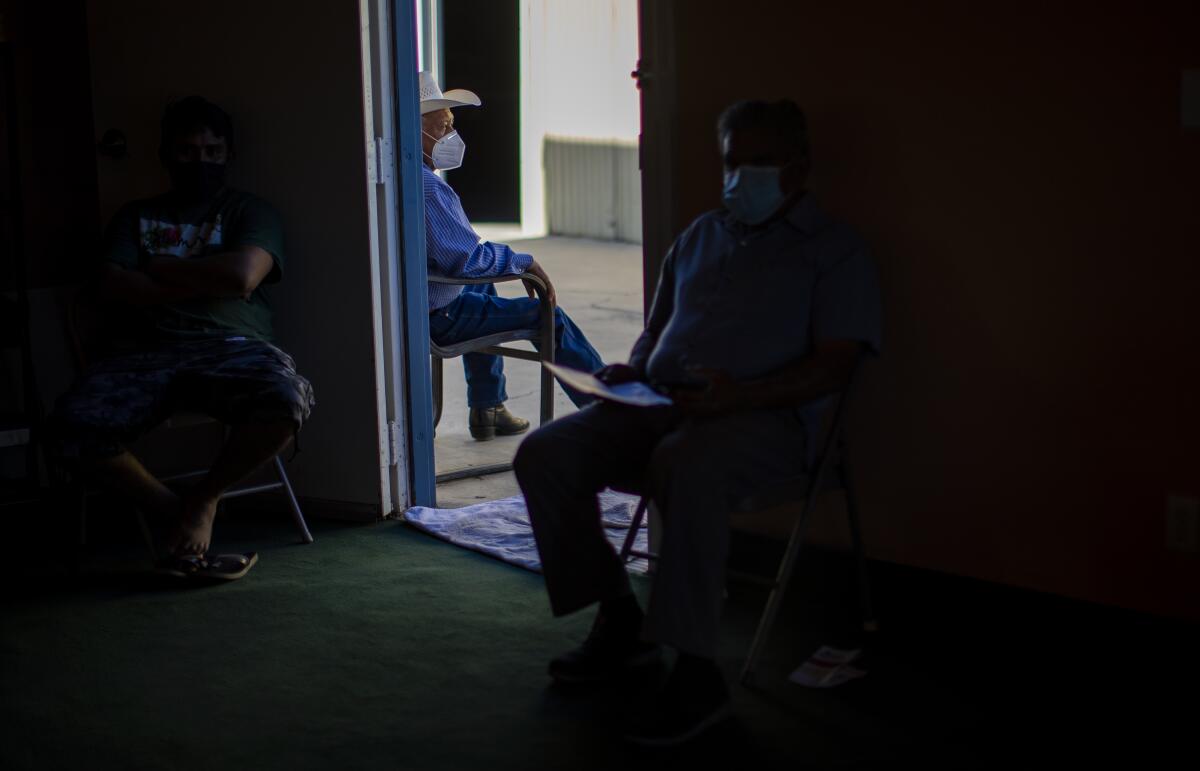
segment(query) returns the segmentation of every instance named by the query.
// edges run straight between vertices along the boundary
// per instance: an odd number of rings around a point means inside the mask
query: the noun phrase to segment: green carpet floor
[[[963,642],[972,638],[1002,650],[1022,633],[996,642],[990,629],[959,639],[936,638],[938,628],[963,630],[963,622],[937,627],[947,608],[907,609],[903,629],[922,629],[927,636],[901,631],[874,656],[868,678],[837,690],[811,691],[785,683],[784,676],[821,642],[853,641],[841,596],[846,571],[835,562],[801,571],[756,689],[735,688],[736,718],[680,751],[644,753],[619,740],[620,727],[657,676],[598,692],[552,688],[544,672],[547,659],[582,638],[590,618],[552,619],[539,576],[431,539],[395,522],[353,527],[317,523],[315,545],[297,546],[280,520],[247,520],[221,524],[221,547],[259,550],[260,562],[246,579],[224,586],[188,589],[140,573],[136,531],[113,522],[73,574],[69,560],[14,559],[5,572],[4,623],[0,638],[0,769],[315,769],[632,768],[715,761],[731,768],[823,766],[852,762],[894,767],[902,760],[976,765],[996,758],[1045,719],[1045,682],[1015,683],[1022,666],[999,667]],[[735,589],[730,596],[721,664],[734,677],[762,600],[761,591]],[[896,613],[919,584],[885,576],[880,599]],[[1007,712],[1008,697],[1031,696],[1023,713]],[[41,530],[23,536],[28,545],[51,537]],[[1053,698],[1072,699],[1077,692],[1071,683]]]

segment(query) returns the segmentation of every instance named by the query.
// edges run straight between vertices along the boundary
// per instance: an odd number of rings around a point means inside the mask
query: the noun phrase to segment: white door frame
[[[366,159],[369,183],[368,197],[372,232],[372,300],[375,323],[375,358],[382,497],[384,513],[397,514],[414,505],[432,505],[435,501],[424,222],[417,75],[416,4],[411,0],[359,0],[362,29]]]
[[[413,505],[435,505],[434,468],[424,211],[417,72],[420,65],[440,67],[440,44],[423,52],[427,61],[418,61],[418,26],[438,28],[440,4],[437,0],[359,0],[363,27],[363,65],[372,234],[377,402],[380,418],[380,461],[384,511],[395,514]],[[676,0],[641,0],[639,8],[639,60],[637,76],[641,93],[641,150],[645,306],[650,307],[662,259],[675,236],[677,208],[674,183],[677,160],[677,125],[674,25]]]

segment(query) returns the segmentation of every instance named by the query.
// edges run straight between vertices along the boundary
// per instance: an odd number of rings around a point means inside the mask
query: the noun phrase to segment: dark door
[[[520,58],[519,3],[515,0],[442,0],[443,72],[442,89],[465,88],[479,95],[483,106],[455,108],[455,123],[467,147],[463,166],[447,173],[447,180],[460,196],[467,215],[472,221],[515,222],[520,221]]]

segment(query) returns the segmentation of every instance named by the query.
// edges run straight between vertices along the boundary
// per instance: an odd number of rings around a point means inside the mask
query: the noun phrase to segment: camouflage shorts
[[[57,451],[64,459],[118,455],[127,444],[177,412],[199,412],[228,424],[291,420],[299,431],[315,403],[311,384],[297,373],[293,359],[274,345],[257,340],[235,338],[171,344],[132,353],[124,353],[97,361],[58,401],[50,421]]]

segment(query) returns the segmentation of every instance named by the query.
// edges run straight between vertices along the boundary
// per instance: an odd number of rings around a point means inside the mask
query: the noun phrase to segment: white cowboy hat
[[[481,106],[481,99],[474,93],[464,89],[453,89],[443,93],[431,73],[422,70],[419,74],[420,106],[422,115],[445,108],[451,108],[463,106]]]

